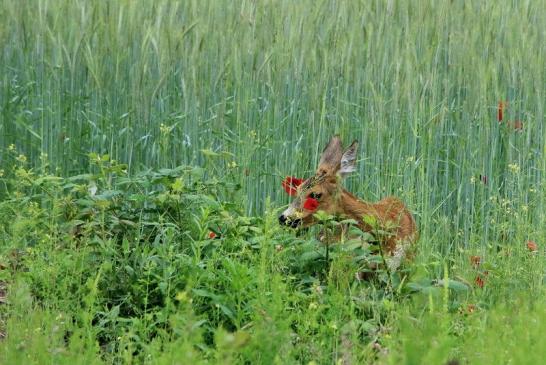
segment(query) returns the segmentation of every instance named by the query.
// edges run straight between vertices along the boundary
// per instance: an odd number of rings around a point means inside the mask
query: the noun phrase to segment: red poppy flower
[[[485,279],[488,275],[488,271],[484,271],[483,273],[477,275],[475,279],[475,283],[479,288],[483,288],[485,284]]]
[[[470,260],[471,264],[474,269],[478,268],[481,262],[481,257],[479,256],[470,256]]]
[[[209,239],[213,239],[217,237],[216,233],[212,231],[210,231],[208,235]]]
[[[527,247],[529,251],[533,252],[537,252],[538,250],[538,246],[534,241],[530,240],[527,243]]]
[[[312,198],[307,198],[305,202],[303,207],[307,210],[313,212],[311,211],[315,211],[318,207],[319,203],[316,199]]]
[[[297,187],[303,183],[304,179],[297,178],[293,177],[287,177],[282,181],[282,186],[288,195],[292,196],[296,195],[297,191]]]
[[[507,105],[508,104],[502,101],[499,101],[498,104],[498,111],[497,116],[498,122],[502,122],[504,115],[504,109],[505,109]]]

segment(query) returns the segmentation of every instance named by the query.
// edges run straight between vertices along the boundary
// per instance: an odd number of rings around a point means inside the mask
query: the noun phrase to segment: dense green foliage
[[[299,236],[280,227],[271,208],[260,218],[246,217],[239,202],[240,186],[226,177],[220,181],[205,177],[203,168],[183,167],[126,175],[126,166],[94,153],[89,158],[95,172],[66,178],[45,173],[35,174],[20,157],[9,170],[16,176],[2,179],[6,199],[0,205],[0,233],[3,242],[0,280],[9,286],[8,304],[1,307],[4,321],[1,329],[8,335],[0,344],[6,363],[134,362],[158,363],[235,362],[266,363],[337,362],[419,363],[426,360],[435,363],[453,358],[488,361],[518,357],[539,359],[545,354],[528,351],[544,331],[544,252],[532,252],[523,243],[511,239],[492,250],[487,262],[478,261],[461,248],[462,255],[439,256],[435,251],[421,257],[404,276],[380,271],[368,281],[357,280],[363,261],[374,256],[362,250],[360,241],[347,240],[328,249],[314,238],[314,231]],[[489,342],[490,333],[507,329],[506,317],[513,321],[508,327],[516,334],[504,339],[508,353],[476,351]],[[325,218],[322,230],[337,224]]]
[[[34,363],[318,363],[438,364],[457,359],[462,363],[539,363],[546,355],[539,343],[546,333],[545,253],[546,233],[545,126],[546,4],[543,0],[510,2],[420,1],[137,1],[0,0],[0,255],[0,363]],[[316,229],[299,233],[279,227],[275,218],[287,199],[279,186],[284,175],[310,176],[323,146],[333,133],[362,141],[358,171],[345,182],[351,191],[370,201],[395,193],[415,212],[421,234],[417,256],[406,274],[380,273],[368,282],[354,278],[369,255],[351,241],[327,248],[316,240]],[[325,217],[324,226],[336,224]]]

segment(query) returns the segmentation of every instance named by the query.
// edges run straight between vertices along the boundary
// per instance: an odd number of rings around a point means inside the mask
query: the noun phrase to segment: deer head
[[[340,204],[340,199],[343,189],[341,182],[342,178],[355,170],[358,142],[354,141],[347,150],[343,151],[341,140],[338,136],[334,136],[330,141],[322,153],[318,167],[315,175],[305,180],[288,177],[283,182],[283,186],[287,192],[295,197],[291,204],[279,217],[279,223],[293,228],[300,227],[306,227],[314,223],[313,213],[319,210],[322,210],[329,214],[334,214],[343,213]]]

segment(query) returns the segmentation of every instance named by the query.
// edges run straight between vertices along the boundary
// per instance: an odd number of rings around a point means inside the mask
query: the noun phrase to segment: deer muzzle
[[[278,219],[280,225],[287,226],[293,228],[297,228],[302,222],[302,220],[298,218],[297,219],[293,219],[283,213],[283,214],[280,215]]]

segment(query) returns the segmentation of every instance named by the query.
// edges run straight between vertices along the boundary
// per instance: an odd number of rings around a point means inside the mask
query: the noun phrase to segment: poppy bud
[[[470,260],[471,264],[474,269],[478,268],[481,262],[481,257],[479,256],[470,256]]]
[[[506,103],[502,101],[500,101],[498,102],[497,119],[499,123],[502,122],[504,115],[504,110],[506,106]]]
[[[532,252],[537,252],[538,250],[538,246],[534,241],[530,240],[527,243],[527,249]]]

